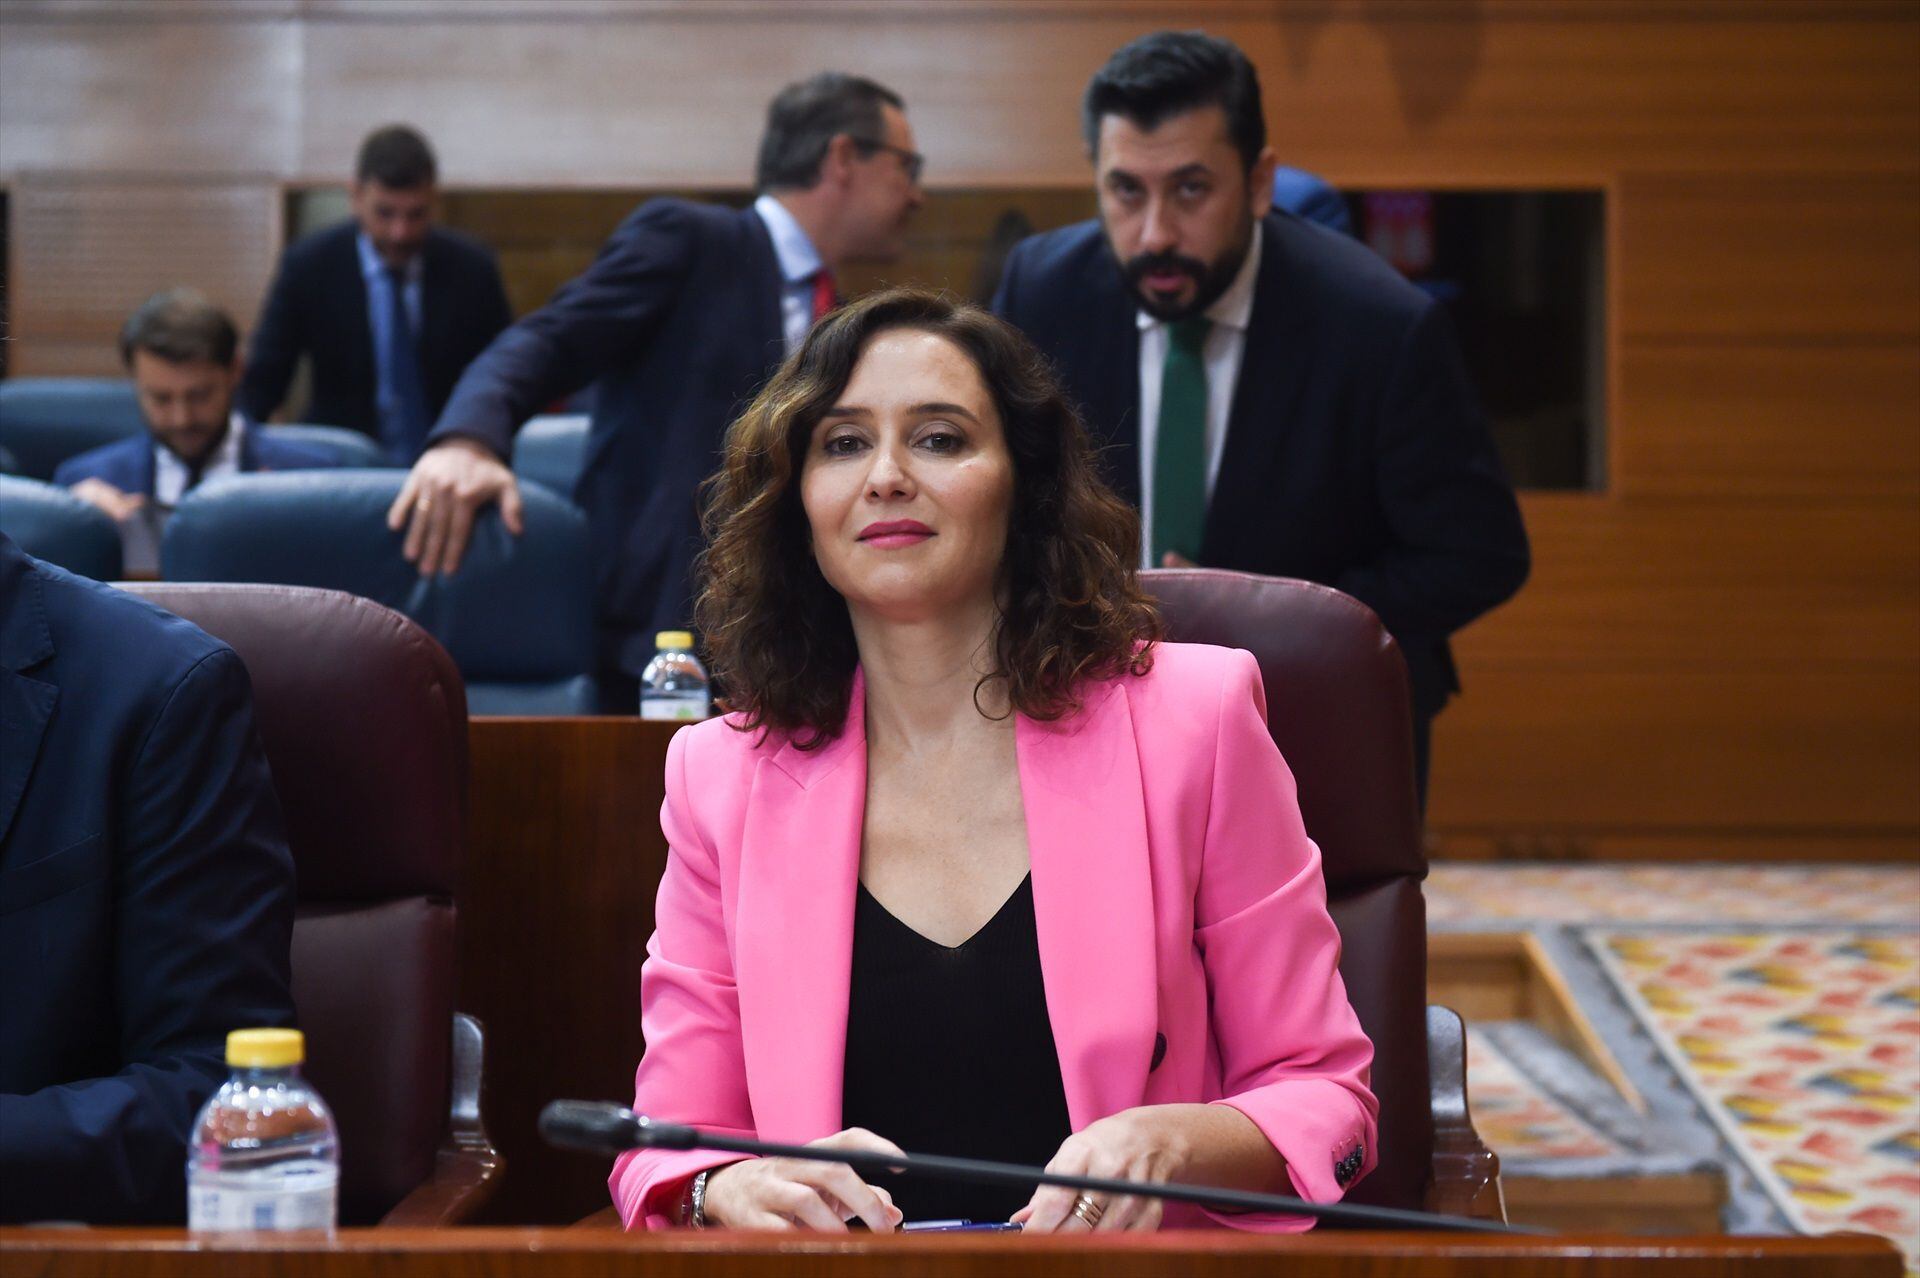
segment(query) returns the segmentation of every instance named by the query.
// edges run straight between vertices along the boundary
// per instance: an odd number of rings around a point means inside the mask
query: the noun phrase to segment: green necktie
[[[1169,341],[1163,371],[1154,458],[1151,566],[1159,567],[1168,550],[1198,562],[1206,508],[1205,426],[1207,405],[1207,388],[1203,349],[1212,322],[1201,315],[1168,324]]]

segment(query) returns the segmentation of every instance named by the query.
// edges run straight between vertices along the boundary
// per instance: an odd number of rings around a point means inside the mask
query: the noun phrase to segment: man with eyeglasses
[[[543,407],[592,384],[592,421],[585,468],[573,495],[588,516],[597,598],[600,679],[608,710],[632,712],[638,673],[653,654],[656,631],[685,628],[691,609],[690,566],[701,544],[694,493],[715,464],[723,430],[818,318],[837,302],[833,272],[846,262],[895,260],[903,250],[906,223],[923,202],[920,157],[899,95],[869,79],[826,72],[786,87],[770,103],[757,163],[758,199],[746,210],[661,197],[630,213],[586,271],[497,338],[463,375],[388,516],[391,527],[405,530],[403,552],[423,576],[457,571],[478,513],[496,503],[510,532],[521,532],[521,498],[508,460],[517,428]]]

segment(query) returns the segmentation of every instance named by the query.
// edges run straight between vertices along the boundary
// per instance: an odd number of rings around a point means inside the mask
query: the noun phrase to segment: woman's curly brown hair
[[[823,319],[725,435],[721,469],[704,485],[703,525],[709,542],[697,569],[703,583],[695,613],[728,708],[741,714],[747,731],[764,726],[782,732],[802,748],[815,748],[844,729],[857,653],[846,603],[819,572],[798,482],[815,427],[845,388],[865,347],[882,332],[910,328],[943,337],[970,356],[994,400],[1013,462],[1014,488],[1006,548],[996,592],[1001,608],[989,680],[1004,678],[1011,707],[1037,720],[1057,719],[1077,709],[1080,682],[1146,671],[1160,630],[1159,615],[1136,581],[1140,531],[1137,515],[1099,478],[1087,434],[1035,348],[1014,327],[977,307],[926,290],[894,289],[867,296]]]

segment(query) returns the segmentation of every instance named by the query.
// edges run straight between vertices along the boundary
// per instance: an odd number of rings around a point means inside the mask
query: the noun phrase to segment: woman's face
[[[1005,548],[1014,481],[1013,464],[991,396],[970,356],[947,339],[924,331],[896,328],[870,339],[844,390],[813,431],[801,475],[801,493],[817,562],[825,578],[855,609],[896,621],[924,621],[989,607]]]

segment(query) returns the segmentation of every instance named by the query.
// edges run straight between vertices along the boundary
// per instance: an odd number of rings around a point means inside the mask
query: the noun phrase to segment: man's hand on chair
[[[69,490],[72,495],[103,511],[117,522],[123,523],[130,519],[146,505],[146,498],[141,494],[124,492],[103,480],[90,477],[75,483]]]
[[[523,532],[522,499],[512,471],[489,449],[475,440],[454,437],[431,447],[416,461],[386,519],[391,530],[406,529],[402,553],[425,576],[456,573],[466,548],[478,513],[498,501],[502,520],[513,535]]]

